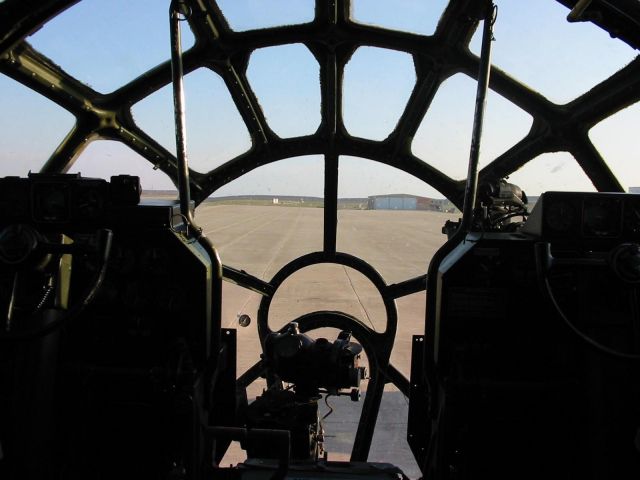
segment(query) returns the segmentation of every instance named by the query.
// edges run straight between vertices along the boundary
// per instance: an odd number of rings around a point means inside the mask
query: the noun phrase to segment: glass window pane
[[[241,376],[260,359],[261,348],[257,328],[257,313],[262,296],[252,291],[224,280],[222,287],[222,327],[236,329],[238,340],[236,348],[238,353],[237,362],[237,377]],[[260,394],[265,383],[263,379],[259,379],[250,386],[250,400]],[[245,328],[239,325],[238,320],[241,315],[248,315],[252,321]]]
[[[498,16],[494,29],[496,40],[493,45],[492,60],[494,64],[556,103],[567,103],[585,92],[629,63],[636,55],[633,49],[621,41],[610,37],[607,32],[591,22],[569,23],[566,18],[570,10],[556,1],[500,1]],[[479,27],[469,46],[472,52],[479,56],[480,51],[482,27]]]
[[[640,125],[640,102],[639,102],[602,121],[591,129],[589,133],[590,138],[618,179],[626,190],[632,187],[640,187],[640,140],[638,136]]]
[[[466,75],[457,74],[443,82],[417,131],[411,146],[414,154],[450,177],[458,179],[466,178],[467,173],[472,132],[477,82]],[[527,135],[531,127],[532,117],[526,112],[489,89],[486,103],[479,162],[480,168],[486,165]]]
[[[311,22],[314,18],[315,13],[314,9],[315,5],[314,0],[271,0],[267,1],[261,0],[216,0],[231,28],[236,31],[242,31],[289,25],[299,24]]]
[[[541,155],[531,160],[521,168],[509,176],[509,182],[517,185],[522,188],[530,199],[530,206],[540,194],[546,191],[595,191],[593,184],[569,152],[556,152]]]
[[[73,127],[76,118],[70,113],[45,97],[4,75],[0,74],[0,89],[3,95],[2,107],[0,115],[0,129],[2,152],[0,160],[0,176],[25,176],[29,171],[38,172],[51,154]]]
[[[105,93],[115,90],[151,68],[170,59],[169,3],[155,0],[84,0],[51,20],[28,39],[34,46],[69,73],[96,90]],[[194,37],[187,23],[182,22],[182,45],[184,51],[194,44]]]
[[[408,478],[422,478],[421,472],[411,451],[407,441],[408,398],[393,385],[387,385],[383,394],[378,418],[375,429],[368,461],[391,463],[399,467]]]
[[[317,129],[321,119],[321,108],[319,74],[319,65],[309,50],[303,44],[292,44],[281,46],[264,48],[256,50],[251,55],[247,71],[247,76],[267,119],[270,128],[282,138],[313,134]]]
[[[344,75],[343,114],[345,126],[351,135],[377,140],[382,140],[388,136],[397,124],[416,82],[416,76],[412,57],[405,53],[382,48],[368,47],[359,47],[346,66]]]
[[[356,22],[394,30],[398,30],[427,35],[433,34],[440,18],[449,0],[416,1],[412,0],[397,0],[393,2],[382,0],[352,0],[351,18]]]
[[[70,168],[69,173],[81,173],[83,177],[95,177],[109,180],[111,176],[122,174],[135,175],[140,177],[144,195],[153,196],[164,195],[174,198],[178,197],[176,188],[169,177],[160,170],[154,170],[152,164],[143,157],[122,143],[108,140],[97,140],[90,143]]]
[[[398,330],[391,356],[391,362],[406,378],[410,378],[410,367],[411,359],[410,354],[412,347],[412,335],[424,335],[425,331],[426,303],[426,292],[422,291],[396,299],[396,305],[398,312]]]
[[[194,171],[207,172],[251,148],[250,135],[221,77],[208,69],[200,68],[185,76],[184,81],[185,89],[187,137],[187,148],[189,165]],[[169,84],[145,98],[133,106],[132,113],[137,124],[164,147],[175,155],[176,151],[172,85]]]
[[[269,323],[271,330],[278,330],[288,323],[307,313],[324,310],[331,311],[340,311],[354,316],[364,325],[377,331],[384,331],[386,327],[386,313],[382,297],[374,285],[361,273],[349,267],[335,264],[316,264],[302,269],[293,274],[283,283],[274,296],[270,310]]]
[[[323,238],[323,198],[324,161],[320,155],[287,159],[257,168],[216,191],[213,196],[199,206],[196,213],[196,220],[217,247],[224,264],[243,270],[264,280],[270,280],[283,266],[301,255],[322,250]]]
[[[440,211],[447,202],[432,188],[414,177],[395,168],[358,158],[340,157],[339,198],[361,199],[350,208],[341,208],[338,212],[338,224],[337,247],[339,251],[357,256],[369,263],[380,273],[388,284],[394,283],[425,274],[432,255],[446,241],[446,235],[442,234],[441,229],[447,219],[453,219],[458,217]]]
[[[236,359],[237,363],[236,368],[237,377],[241,376],[259,360],[262,351],[257,330],[257,312],[262,296],[254,292],[226,281],[222,285],[222,327],[236,329],[237,341],[236,345],[237,353]],[[235,464],[247,460],[246,451],[241,449],[239,443],[233,442],[222,461],[221,465]],[[266,386],[266,380],[260,377],[247,387],[247,398],[250,403],[262,393]],[[246,328],[238,325],[238,317],[243,314],[249,315],[251,322]]]

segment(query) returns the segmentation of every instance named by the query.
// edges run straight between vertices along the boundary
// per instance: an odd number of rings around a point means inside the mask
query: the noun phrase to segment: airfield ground
[[[196,220],[217,247],[224,264],[243,270],[268,281],[286,264],[299,256],[323,249],[323,210],[319,208],[203,204],[196,210]],[[337,250],[360,257],[370,263],[389,284],[425,274],[430,258],[446,239],[440,230],[447,219],[457,219],[456,215],[427,211],[338,210]],[[275,329],[303,314],[317,310],[338,310],[350,313],[380,332],[385,329],[385,316],[382,301],[377,291],[363,275],[352,269],[331,263],[304,268],[285,281],[274,297],[271,308],[270,327]],[[369,460],[393,463],[399,466],[413,479],[420,475],[406,442],[407,400],[396,388],[387,385]],[[238,374],[242,373],[257,361],[260,352],[256,324],[260,295],[225,281],[223,288],[223,326],[238,329]],[[405,376],[409,375],[412,335],[423,333],[425,313],[425,291],[397,299],[398,331],[391,361]],[[330,399],[335,412],[325,420],[326,444],[330,460],[347,460],[357,425],[361,403],[353,403],[346,397]],[[248,314],[253,320],[250,326],[241,328],[237,321],[240,314]],[[226,462],[236,462],[243,457],[240,449],[235,447],[228,456]],[[255,383],[249,391],[250,397],[260,393],[264,384]],[[336,332],[323,332],[328,336],[335,338]]]

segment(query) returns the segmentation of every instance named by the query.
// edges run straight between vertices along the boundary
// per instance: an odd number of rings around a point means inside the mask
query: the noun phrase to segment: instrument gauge
[[[70,216],[69,190],[67,185],[61,182],[53,182],[51,183],[43,183],[35,184],[33,189],[34,205],[34,209],[33,213],[35,221],[48,222],[64,222],[69,220]]]
[[[585,198],[583,205],[583,211],[582,226],[584,235],[594,237],[606,237],[610,238],[619,236],[621,232],[621,221],[620,200],[613,198],[596,198]]]
[[[547,226],[554,231],[560,233],[565,233],[570,231],[576,222],[576,212],[574,207],[569,203],[562,201],[551,203],[547,208],[545,214],[545,222]]]
[[[97,218],[102,214],[104,207],[104,199],[101,191],[91,186],[77,189],[74,206],[75,214],[78,218],[87,219]]]
[[[623,220],[624,230],[627,234],[631,235],[636,240],[640,238],[640,198],[635,198],[626,202],[624,206]]]

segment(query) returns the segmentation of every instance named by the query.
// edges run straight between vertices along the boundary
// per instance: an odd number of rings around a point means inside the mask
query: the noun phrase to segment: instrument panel
[[[69,224],[92,226],[104,220],[113,207],[137,205],[140,200],[141,190],[139,178],[135,176],[121,175],[112,177],[110,183],[103,179],[84,178],[79,174],[30,174],[28,178],[7,177],[0,179],[0,219],[4,222],[34,223],[41,227]]]
[[[540,198],[522,231],[539,236],[555,243],[578,243],[593,250],[606,250],[623,240],[628,241],[640,241],[640,195],[623,193],[567,192],[546,192]]]

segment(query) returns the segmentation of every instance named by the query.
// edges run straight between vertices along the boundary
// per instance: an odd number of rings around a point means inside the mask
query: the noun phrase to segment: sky
[[[592,24],[568,24],[565,19],[568,10],[554,1],[495,0],[499,8],[492,59],[494,64],[558,104],[567,103],[630,62],[638,53]],[[29,38],[29,42],[82,81],[101,92],[110,92],[170,57],[167,4],[158,0],[84,0],[53,20]],[[314,133],[320,122],[319,66],[304,44],[258,49],[250,58],[247,76],[273,131],[283,138]],[[342,106],[346,129],[353,135],[378,140],[385,138],[396,124],[416,81],[412,58],[407,53],[362,46],[346,66]],[[0,114],[0,175],[23,175],[30,170],[37,171],[74,124],[74,116],[13,80],[0,75],[3,108]],[[221,79],[209,70],[199,69],[185,77],[189,158],[192,169],[205,172],[250,149],[250,136]],[[476,82],[461,73],[445,81],[420,126],[410,148],[415,155],[455,178],[465,177],[472,126]],[[258,169],[221,188],[215,195],[258,194],[323,196],[322,157],[312,156],[285,160]],[[640,150],[637,133],[640,123],[639,103],[596,125],[588,134],[625,187],[640,186]],[[339,196],[358,197],[385,193],[404,193],[440,197],[436,190],[402,171],[364,159],[345,157],[340,158]],[[381,0],[353,0],[352,17],[358,22],[431,35],[447,2],[443,0],[406,0],[391,2]],[[87,176],[108,176],[119,173],[140,174],[145,189],[166,189],[174,187],[167,177],[125,146],[114,141],[96,141],[89,144],[71,169]],[[313,18],[314,0],[218,0],[232,29],[239,30],[307,22]],[[569,153],[542,155],[510,177],[532,196],[551,189],[590,190],[594,188]],[[480,164],[485,165],[528,133],[532,117],[492,91],[488,98]],[[132,112],[138,125],[171,151],[175,151],[171,89],[169,85],[133,106]],[[183,27],[183,48],[193,46],[193,36]],[[479,29],[471,43],[471,51],[479,53]]]

